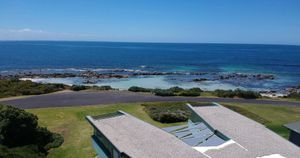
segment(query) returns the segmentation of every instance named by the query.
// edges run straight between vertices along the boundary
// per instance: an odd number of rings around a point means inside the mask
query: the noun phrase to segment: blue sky
[[[261,43],[274,44],[278,43],[283,44],[300,44],[300,0],[187,0],[0,0],[0,40],[86,40],[109,41],[164,42],[182,42],[205,43]]]

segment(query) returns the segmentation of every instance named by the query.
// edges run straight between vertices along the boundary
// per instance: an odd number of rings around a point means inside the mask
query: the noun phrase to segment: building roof
[[[239,114],[219,105],[215,106],[192,107],[189,105],[190,110],[200,118],[200,122],[193,120],[193,126],[181,126],[166,128],[163,130],[138,119],[122,111],[117,115],[110,115],[98,117],[94,117],[88,116],[87,118],[92,125],[99,131],[121,152],[123,152],[133,158],[150,158],[165,157],[180,158],[184,157],[191,158],[241,158],[280,158],[284,157],[289,158],[297,158],[300,154],[300,148],[281,137],[260,124]],[[211,141],[208,137],[204,139],[210,141],[204,141],[199,144],[193,144],[193,139],[183,140],[188,137],[182,137],[182,134],[186,134],[191,135],[196,138],[203,134],[209,134],[217,138]],[[207,130],[203,133],[195,132],[194,127],[198,130]],[[184,127],[187,131],[181,130]],[[179,134],[175,131],[179,130]]]
[[[120,152],[123,152],[133,158],[153,158],[164,157],[181,158],[185,157],[192,158],[206,158],[205,156],[192,148],[188,145],[183,142],[172,135],[158,128],[153,126],[130,115],[124,112],[123,115],[119,115],[112,117],[101,118],[95,119],[91,117],[88,117],[89,121],[99,130],[100,130],[103,135],[110,140],[112,144],[117,147]]]
[[[195,107],[193,108],[205,121],[213,127],[220,131],[236,143],[224,147],[224,148],[217,150],[209,150],[204,153],[208,155],[213,158],[215,157],[232,158],[236,157],[251,158],[261,157],[265,156],[274,155],[272,156],[280,155],[287,158],[295,158],[299,157],[300,153],[300,148],[281,137],[268,129],[262,125],[250,119],[222,106],[218,105],[219,106],[215,106]]]
[[[283,125],[285,126],[285,127],[295,132],[300,134],[300,121],[296,122],[295,122]]]

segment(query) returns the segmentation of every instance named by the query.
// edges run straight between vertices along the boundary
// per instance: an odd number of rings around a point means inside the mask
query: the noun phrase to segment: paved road
[[[129,92],[125,91],[115,91],[93,92],[89,92],[84,91],[80,92],[71,92],[57,93],[44,95],[21,98],[12,99],[4,101],[0,101],[0,104],[4,104],[13,105],[22,108],[26,109],[35,108],[58,107],[82,106],[89,105],[95,105],[119,103],[147,102],[160,101],[191,101],[214,102],[227,102],[242,103],[265,104],[279,105],[290,106],[300,106],[300,102],[277,101],[265,100],[240,99],[224,98],[204,98],[182,97],[161,97],[148,94],[136,93]]]

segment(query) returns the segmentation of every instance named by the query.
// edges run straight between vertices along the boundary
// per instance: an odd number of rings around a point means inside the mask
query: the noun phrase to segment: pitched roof
[[[181,158],[185,157],[192,158],[205,158],[205,156],[199,152],[195,150],[183,142],[172,135],[158,128],[153,126],[130,115],[124,112],[123,115],[119,115],[114,117],[110,117],[99,119],[93,119],[92,117],[88,117],[89,121],[103,134],[117,147],[119,151],[125,153],[131,157],[135,158],[153,158],[164,157]]]
[[[213,133],[219,133],[231,140],[225,139],[224,143],[217,143],[217,145],[212,145],[214,141],[207,141],[207,147],[205,144],[195,145],[184,139],[187,137],[181,137],[176,135],[184,134],[182,130],[177,134],[174,130],[184,128],[184,126],[166,128],[165,131],[138,119],[126,113],[121,111],[116,115],[108,115],[97,117],[86,116],[87,118],[92,125],[99,131],[121,152],[123,152],[133,158],[137,157],[150,158],[165,157],[180,158],[184,157],[193,158],[220,158],[218,157],[227,158],[256,158],[268,156],[278,158],[281,156],[288,158],[297,158],[300,154],[300,148],[291,143],[268,129],[262,125],[250,119],[220,105],[217,106],[189,107],[200,119],[200,123],[196,123],[194,127],[200,128],[205,125],[205,129],[210,128]],[[196,138],[200,134],[206,134],[201,132],[197,133],[190,128],[186,128],[188,133],[192,133]],[[171,131],[172,134],[167,133]]]
[[[205,121],[213,127],[217,129],[237,143],[226,146],[219,150],[209,150],[204,153],[212,157],[218,157],[231,158],[235,157],[252,158],[260,157],[277,154],[289,158],[295,158],[299,157],[300,153],[300,148],[291,143],[268,129],[262,125],[250,119],[235,112],[220,105],[216,106],[195,107],[193,108]]]

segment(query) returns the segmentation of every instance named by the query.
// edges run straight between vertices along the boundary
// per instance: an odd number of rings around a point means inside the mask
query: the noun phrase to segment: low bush
[[[26,81],[15,79],[0,79],[0,98],[3,97],[17,96],[24,95],[36,95],[50,93],[66,89],[66,86],[62,84],[47,84],[37,83],[30,81]]]
[[[220,89],[216,90],[215,89],[214,93],[216,96],[221,97],[227,98],[231,98],[235,97],[235,92],[231,90],[218,90]]]
[[[197,87],[193,88],[188,89],[191,91],[198,92],[203,92],[203,90]]]
[[[110,86],[99,86],[99,88],[97,89],[102,90],[112,90],[114,89]]]
[[[88,87],[83,85],[74,85],[70,87],[71,90],[76,91],[86,90]]]
[[[182,91],[180,94],[179,92],[179,96],[189,96],[194,97],[192,96],[196,97],[194,96],[200,96],[201,94],[201,93],[196,91],[190,90],[186,90]]]
[[[180,87],[176,86],[174,87],[172,87],[167,90],[169,90],[173,92],[174,93],[178,93],[182,91],[184,91],[184,89]]]
[[[183,89],[183,88],[177,86],[169,88],[170,89],[151,89],[145,88],[134,86],[132,87],[131,87],[127,90],[134,92],[151,92],[156,95],[159,96],[200,96],[200,95],[202,91],[200,88]]]
[[[170,90],[168,89],[157,89],[153,90],[153,93],[158,96],[176,96],[176,94]]]
[[[150,92],[153,90],[151,89],[146,88],[135,86],[133,86],[129,88],[128,91],[137,92]]]
[[[262,96],[257,92],[251,91],[247,90],[247,91],[239,89],[236,89],[235,91],[235,95],[240,98],[250,99],[254,99],[259,98]]]
[[[300,93],[293,92],[293,93],[288,94],[287,97],[289,98],[293,98],[300,99]]]
[[[36,145],[28,145],[20,147],[9,148],[0,144],[0,158],[45,158],[46,156],[46,154],[45,153],[41,153]]]
[[[56,148],[60,146],[64,141],[64,139],[62,135],[55,133],[53,133],[51,137],[50,143],[46,144],[44,148],[44,149],[48,151],[49,150],[52,148]]]
[[[164,112],[162,112],[157,115],[157,117],[156,121],[158,121],[162,123],[171,123],[180,122],[187,121],[188,117],[186,113],[183,111],[177,110],[179,111],[173,112],[168,112],[170,111]]]
[[[191,113],[190,112],[186,106],[185,103],[148,103],[146,104],[141,104],[143,105],[146,112],[153,120],[163,123],[171,123],[187,121]]]
[[[114,89],[110,86],[91,86],[93,87],[88,87],[89,89],[96,90],[104,91],[107,90],[112,90]]]
[[[259,98],[262,96],[257,92],[247,90],[235,89],[237,90],[232,91],[234,90],[215,90],[214,93],[216,96],[221,97],[226,97],[231,98],[236,97],[248,99],[254,99]]]
[[[181,96],[200,96],[201,94],[201,92],[204,92],[199,88],[190,88],[192,89],[187,89],[182,91],[177,95]]]

